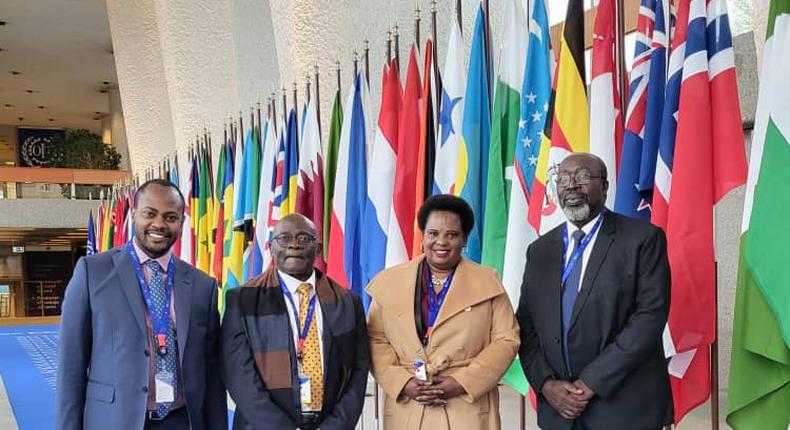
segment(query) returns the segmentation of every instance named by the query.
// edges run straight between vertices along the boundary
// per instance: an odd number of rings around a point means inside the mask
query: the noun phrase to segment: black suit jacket
[[[234,430],[269,429],[295,429],[302,425],[300,409],[296,354],[285,300],[280,288],[276,270],[272,268],[249,282],[257,287],[248,286],[229,290],[226,295],[226,308],[222,323],[221,351],[223,358],[222,370],[229,391],[236,404],[233,426]],[[316,291],[322,314],[324,386],[320,428],[324,430],[339,430],[354,429],[363,407],[370,362],[365,315],[360,298],[316,270]]]
[[[662,230],[642,221],[606,212],[585,270],[580,291],[573,310],[568,338],[571,372],[566,371],[562,351],[561,293],[560,282],[563,257],[562,225],[536,240],[529,248],[517,315],[521,328],[520,359],[527,378],[538,393],[538,423],[544,430],[571,429],[573,421],[564,419],[538,391],[549,377],[572,382],[581,378],[596,394],[578,420],[585,429],[629,430],[656,429],[673,421],[673,409],[667,366],[662,345],[662,334],[667,320],[670,301],[670,271],[666,250],[666,239]]]

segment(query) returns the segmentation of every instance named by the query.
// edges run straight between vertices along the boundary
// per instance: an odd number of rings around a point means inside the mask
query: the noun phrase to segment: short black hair
[[[137,208],[138,204],[139,196],[151,185],[160,185],[158,186],[173,188],[178,194],[182,204],[182,208],[186,208],[185,199],[182,193],[176,184],[168,180],[162,179],[152,179],[143,183],[136,191],[134,195],[134,208]]]
[[[420,230],[424,232],[429,215],[435,211],[447,211],[455,213],[459,216],[461,223],[462,231],[465,237],[468,237],[474,226],[474,212],[468,203],[463,199],[451,194],[439,194],[431,197],[426,200],[420,208],[417,215],[417,219]]]

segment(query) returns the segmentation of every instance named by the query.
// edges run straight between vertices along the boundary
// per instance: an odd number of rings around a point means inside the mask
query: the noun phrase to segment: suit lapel
[[[180,352],[180,361],[183,361],[185,347],[188,335],[189,322],[192,305],[193,285],[193,280],[192,275],[188,269],[188,265],[174,256],[170,258],[176,258],[175,266],[174,289],[174,302],[176,321],[178,348]]]
[[[123,292],[126,297],[141,333],[146,334],[148,331],[146,327],[145,316],[145,305],[140,287],[137,281],[137,277],[134,268],[125,248],[118,249],[113,257],[113,261]]]
[[[329,318],[327,305],[333,305],[337,303],[337,298],[332,290],[328,280],[321,272],[316,269],[315,271],[316,279],[315,283],[316,293],[318,297],[318,303],[321,309],[322,317],[322,337],[321,341],[323,345],[324,356],[323,363],[324,377],[326,381],[326,373],[328,370],[328,363],[330,359],[330,353],[334,338],[331,325],[327,323],[333,319]],[[324,395],[326,400],[326,389]]]
[[[548,242],[546,245],[548,251],[545,256],[540,254],[540,249],[536,249],[532,257],[538,259],[539,267],[543,266],[546,269],[542,271],[542,276],[545,276],[546,284],[549,290],[551,309],[555,310],[557,317],[550,319],[555,325],[553,332],[561,333],[562,327],[562,311],[561,300],[562,294],[561,275],[565,257],[562,253],[563,249],[562,235],[563,229],[559,227],[546,234]],[[534,285],[544,285],[543,281]]]
[[[408,350],[417,352],[422,350],[422,345],[416,331],[414,309],[414,294],[416,293],[418,268],[424,257],[413,260],[404,266],[393,269],[398,271],[396,278],[398,283],[379,284],[376,289],[368,290],[369,294],[383,307],[397,316],[399,323],[407,334],[408,338],[404,340]]]
[[[611,245],[614,238],[614,217],[610,214],[605,216],[597,236],[595,239],[595,243],[585,270],[580,291],[574,306],[571,318],[570,328],[572,328],[581,310],[585,304],[595,284],[594,282]]]

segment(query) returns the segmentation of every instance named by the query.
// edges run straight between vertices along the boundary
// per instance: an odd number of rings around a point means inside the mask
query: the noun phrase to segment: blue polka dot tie
[[[171,317],[166,336],[167,353],[164,356],[159,354],[156,345],[156,337],[154,340],[156,359],[156,373],[167,372],[172,375],[173,391],[175,394],[177,388],[176,361],[176,342],[173,327],[173,322]],[[149,287],[156,315],[162,315],[162,312],[170,312],[169,308],[165,310],[166,295],[165,280],[163,279],[161,267],[157,261],[152,259],[145,263],[148,267],[150,272]],[[157,412],[159,417],[165,417],[172,406],[172,402],[165,402],[163,403],[157,403]],[[152,315],[152,321],[156,317]]]

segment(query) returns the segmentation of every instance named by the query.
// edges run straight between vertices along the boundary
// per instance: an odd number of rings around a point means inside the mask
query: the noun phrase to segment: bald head
[[[313,222],[301,214],[289,214],[281,219],[275,227],[270,245],[275,264],[277,269],[300,280],[306,280],[313,274],[313,264],[321,246],[320,242],[317,238],[316,228]]]

